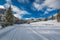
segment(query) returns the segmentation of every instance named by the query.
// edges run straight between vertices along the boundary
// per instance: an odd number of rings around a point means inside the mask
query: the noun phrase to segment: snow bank
[[[36,26],[60,26],[60,22],[59,24],[56,20],[51,20],[47,21],[43,21],[31,23],[29,24],[33,26],[35,25]]]

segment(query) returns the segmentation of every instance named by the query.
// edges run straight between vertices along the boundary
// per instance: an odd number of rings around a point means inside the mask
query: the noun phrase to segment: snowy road
[[[35,27],[28,25],[30,26],[24,26],[26,25],[21,26],[23,25],[19,25],[14,27],[9,27],[2,30],[0,30],[0,40],[60,40],[60,29],[49,29],[50,28],[54,28],[52,27],[48,27],[48,29],[47,27],[43,28],[45,27],[38,27],[40,26]],[[47,29],[46,29],[44,28],[47,28]]]

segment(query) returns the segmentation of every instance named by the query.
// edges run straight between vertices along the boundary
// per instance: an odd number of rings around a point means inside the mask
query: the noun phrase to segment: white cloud
[[[12,5],[12,10],[18,14],[15,14],[13,15],[19,18],[23,18],[21,17],[25,14],[29,14],[27,11],[23,10],[21,10],[17,7]]]
[[[47,14],[55,9],[47,9],[45,12],[45,14]]]
[[[44,5],[49,7],[51,8],[49,8],[45,11],[44,15],[47,14],[52,11],[56,9],[60,9],[60,0],[45,0],[45,2],[41,5]],[[52,8],[54,9],[49,9]]]
[[[21,10],[17,7],[12,5],[12,9],[13,11],[18,13],[19,14],[28,14],[28,12],[24,10]]]
[[[38,11],[42,9],[44,6],[37,3],[33,3],[33,5]]]
[[[40,10],[45,6],[47,6],[54,9],[60,9],[60,0],[45,0],[42,4],[36,3],[40,1],[41,0],[35,0],[34,4],[33,2],[33,8],[34,6],[36,10],[37,8],[38,12]],[[49,10],[50,10],[50,9],[49,8]]]
[[[52,11],[56,9],[54,9],[49,8],[45,11],[44,15],[47,14]]]
[[[45,5],[56,9],[60,9],[60,0],[44,0],[46,1],[42,4]]]
[[[48,12],[53,10],[55,9],[49,9],[51,8],[47,9]]]

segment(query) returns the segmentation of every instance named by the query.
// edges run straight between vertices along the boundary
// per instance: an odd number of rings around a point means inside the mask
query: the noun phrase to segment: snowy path
[[[42,28],[37,26],[37,27],[34,27],[29,25],[29,26],[26,26],[24,25],[22,26],[22,25],[19,25],[15,27],[12,27],[11,28],[9,27],[4,29],[4,30],[0,30],[0,40],[60,40],[60,29],[48,29],[52,27],[48,27],[48,28],[46,27],[45,28],[47,28],[47,29],[41,29]],[[3,31],[2,34],[1,31]],[[5,30],[5,31],[4,31]]]

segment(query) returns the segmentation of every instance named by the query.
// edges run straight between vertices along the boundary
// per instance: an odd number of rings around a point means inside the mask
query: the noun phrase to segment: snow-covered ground
[[[60,23],[54,22],[55,20],[54,21],[50,20],[50,21],[43,22],[39,22],[28,24],[24,24],[11,26],[5,28],[1,30],[0,31],[0,40],[60,40],[60,25],[57,25]],[[56,25],[56,23],[57,23],[57,24]],[[46,26],[46,24],[47,24],[47,25]]]
[[[48,21],[42,21],[38,22],[30,23],[31,25],[35,26],[39,25],[37,26],[60,26],[60,25],[59,21],[58,23],[57,20],[50,20]]]

